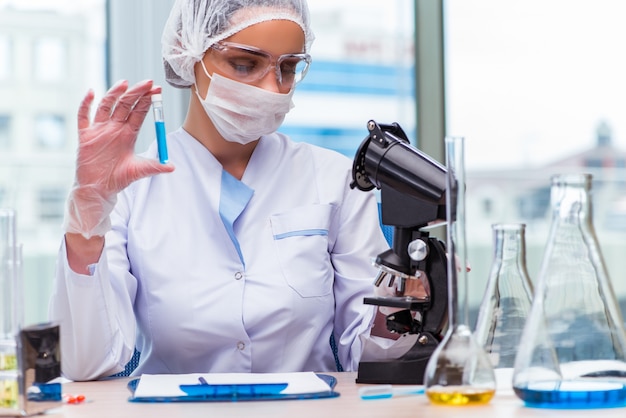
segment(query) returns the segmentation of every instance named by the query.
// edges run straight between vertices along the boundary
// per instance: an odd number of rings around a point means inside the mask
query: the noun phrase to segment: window
[[[6,150],[10,148],[11,144],[11,116],[7,114],[0,114],[0,149]]]
[[[478,304],[488,272],[492,245],[489,224],[497,222],[527,222],[527,248],[529,272],[533,280],[538,273],[549,226],[550,177],[563,171],[590,172],[594,180],[594,224],[617,296],[626,301],[626,282],[619,280],[624,269],[623,245],[626,221],[623,161],[626,156],[626,120],[623,116],[623,99],[626,95],[626,58],[620,53],[626,33],[622,20],[626,12],[626,3],[612,0],[577,2],[565,0],[509,2],[497,0],[444,0],[447,133],[466,137],[467,197],[468,201],[493,184],[506,184],[507,193],[493,196],[500,202],[510,201],[505,206],[520,208],[491,216],[468,212],[468,219],[484,219],[484,222],[468,222],[469,251],[472,264],[471,279],[478,291],[470,295],[471,303]],[[481,205],[467,205],[478,211]]]
[[[36,143],[40,148],[48,150],[59,150],[64,148],[67,136],[65,119],[62,115],[48,114],[41,114],[35,118],[35,129]]]
[[[62,81],[67,74],[68,59],[67,52],[67,45],[59,38],[51,38],[41,38],[35,42],[34,51],[35,58],[34,61],[34,73],[36,80],[44,82],[57,82]]]
[[[106,27],[105,0],[83,0],[77,1],[55,0],[0,0],[0,109],[0,186],[4,198],[0,204],[16,209],[18,222],[17,239],[23,246],[24,282],[32,297],[25,304],[24,320],[27,325],[47,320],[46,308],[52,284],[48,278],[53,268],[62,232],[61,227],[67,190],[73,182],[77,136],[76,123],[76,112],[81,99],[91,87],[100,99],[105,89],[106,59]]]
[[[7,80],[11,77],[12,73],[12,67],[13,61],[12,57],[11,44],[9,37],[5,35],[0,34],[0,81]]]
[[[39,210],[39,216],[40,220],[46,222],[53,221],[57,222],[62,220],[64,215],[64,210],[65,200],[67,196],[67,193],[65,189],[57,188],[50,188],[48,189],[41,189],[38,196]]]
[[[409,0],[389,0],[382,9],[378,0],[353,0],[331,1],[310,0],[309,5],[315,37],[311,52],[313,60],[309,72],[294,94],[295,108],[291,110],[280,130],[296,141],[304,141],[336,150],[350,158],[354,157],[358,147],[368,133],[366,124],[371,118],[382,124],[398,122],[410,138],[415,139],[414,32],[413,2]]]
[[[493,200],[488,198],[482,200],[482,208],[483,212],[487,215],[490,215],[493,211]]]

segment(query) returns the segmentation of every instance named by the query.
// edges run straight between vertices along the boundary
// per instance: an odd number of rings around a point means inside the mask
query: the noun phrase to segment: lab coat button
[[[243,273],[239,272],[238,271],[235,275],[235,279],[237,280],[241,280],[243,277]]]
[[[237,344],[237,349],[241,351],[245,349],[245,343],[241,341],[240,340]]]

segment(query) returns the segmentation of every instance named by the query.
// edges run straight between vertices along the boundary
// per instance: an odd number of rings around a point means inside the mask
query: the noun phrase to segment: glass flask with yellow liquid
[[[465,233],[465,180],[464,157],[464,138],[456,137],[445,137],[447,177],[446,200],[448,265],[448,303],[449,325],[446,334],[432,355],[427,365],[424,378],[425,394],[433,404],[459,406],[485,404],[489,402],[495,394],[496,384],[493,368],[485,351],[475,338],[469,326],[469,318],[467,302],[467,253]]]
[[[537,281],[531,309],[521,336],[513,374],[513,388],[516,394],[527,406],[545,408],[600,408],[626,406],[626,337],[621,313],[615,297],[592,222],[592,203],[591,198],[592,176],[588,174],[564,174],[553,176],[551,187],[552,222]]]

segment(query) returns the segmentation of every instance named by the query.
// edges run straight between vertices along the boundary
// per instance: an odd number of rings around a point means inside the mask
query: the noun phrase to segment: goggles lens
[[[212,63],[223,73],[230,78],[244,82],[255,82],[266,76],[270,69],[275,68],[277,80],[280,86],[284,88],[291,88],[301,81],[307,73],[311,59],[309,55],[303,53],[282,55],[276,58],[270,54],[254,47],[223,41],[211,45],[212,53]]]

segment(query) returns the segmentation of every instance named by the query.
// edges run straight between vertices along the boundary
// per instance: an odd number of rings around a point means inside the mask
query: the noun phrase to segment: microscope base
[[[356,381],[357,383],[380,384],[412,384],[421,385],[424,381],[424,375],[427,364],[430,357],[420,360],[392,360],[376,362],[360,362]]]
[[[360,362],[356,381],[357,383],[380,384],[407,384],[420,385],[424,383],[424,377],[426,368],[430,358],[440,341],[430,333],[423,333],[421,337],[428,337],[427,343],[423,344],[417,343],[404,355],[400,358],[396,359],[379,361]]]

